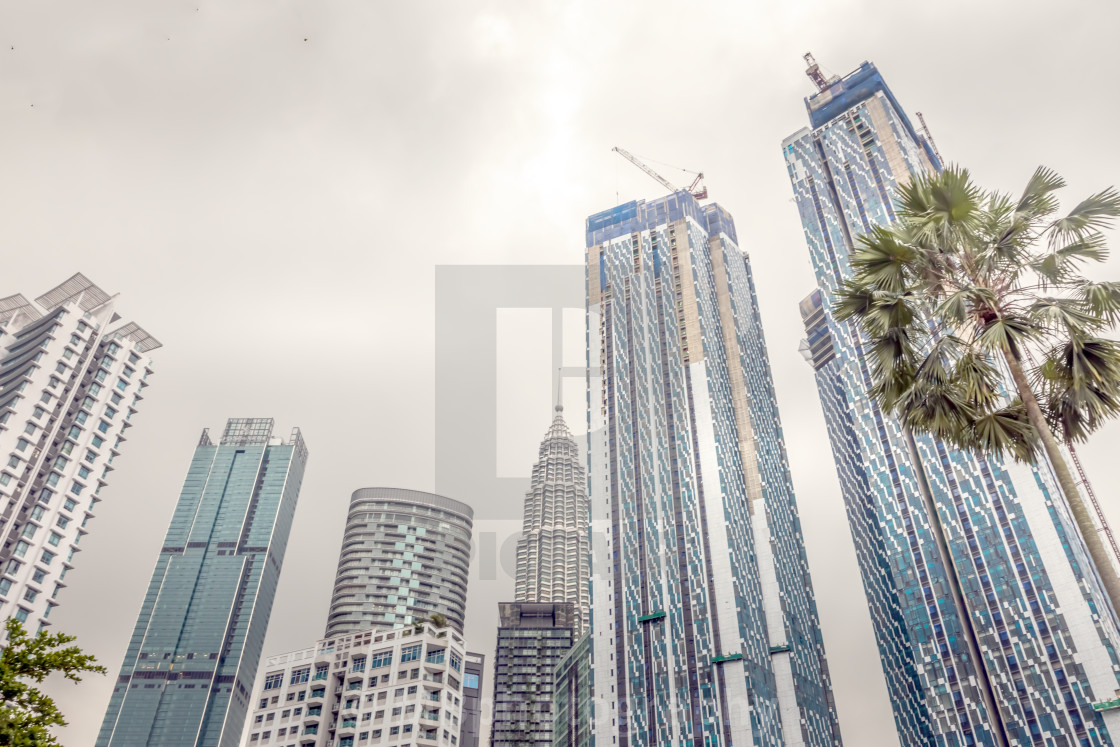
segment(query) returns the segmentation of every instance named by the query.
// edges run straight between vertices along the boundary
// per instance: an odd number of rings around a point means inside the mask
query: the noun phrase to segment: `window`
[[[405,663],[413,661],[419,660],[421,653],[422,647],[421,643],[401,649],[401,663]]]
[[[478,689],[479,685],[479,678],[477,674],[471,674],[469,673],[464,675],[463,685],[465,688]]]
[[[88,390],[90,394],[95,396],[99,394],[102,388],[97,382],[91,384]]]
[[[80,467],[78,472],[79,478],[84,479],[88,478],[90,474],[90,470],[83,466]]]
[[[110,399],[113,405],[119,405],[123,398],[119,393],[114,392]]]
[[[267,674],[264,685],[264,690],[276,689],[282,686],[283,673]]]
[[[352,663],[350,671],[354,673],[364,672],[366,667],[366,659],[363,655],[359,657],[353,657]]]
[[[10,590],[12,582],[8,579],[0,579],[0,595],[7,595]]]
[[[372,669],[388,666],[392,664],[392,650],[375,653],[371,656],[370,667]]]
[[[8,485],[12,478],[8,473],[0,473],[0,485]]]
[[[18,571],[22,564],[20,561],[14,559],[10,559],[5,569],[5,573],[14,575]]]
[[[451,652],[449,664],[450,663],[451,667],[457,671],[461,671],[461,667],[462,661],[460,656],[454,652]]]
[[[69,498],[67,498],[64,503],[63,508],[67,511],[73,511],[77,505],[76,502]]]
[[[429,663],[443,663],[445,655],[445,649],[439,649],[429,650],[424,660]]]
[[[30,514],[30,519],[38,521],[44,516],[45,510],[42,506],[36,505],[32,510]]]
[[[101,420],[98,425],[98,431],[102,433],[107,433],[110,428],[110,424],[107,421]]]
[[[407,694],[411,695],[416,693],[418,689],[416,685],[411,685],[413,686],[409,686],[407,690]]]
[[[63,538],[59,534],[52,532],[48,539],[49,544],[57,547],[60,543]]]
[[[40,503],[48,504],[55,493],[50,488],[43,488],[40,492],[38,499]]]
[[[390,736],[395,736],[399,734],[400,733],[400,729],[398,726],[394,726],[390,728]]]
[[[26,439],[20,438],[17,442],[16,447],[18,451],[22,452],[26,450],[30,444]]]
[[[16,609],[17,610],[14,616],[20,622],[26,622],[29,614],[29,611],[21,607]]]
[[[21,535],[26,538],[30,538],[34,536],[38,528],[36,525],[28,523],[23,528]]]
[[[58,515],[56,523],[59,527],[65,529],[69,523],[70,519],[62,515]],[[41,508],[40,506],[36,508]]]
[[[8,466],[10,467],[17,468],[20,463],[19,457],[13,455],[9,457]]]
[[[112,419],[117,414],[117,410],[107,405],[104,413],[106,418]]]
[[[75,421],[79,424],[83,424],[87,421],[88,417],[88,413],[84,411],[79,411],[75,417]]]
[[[35,583],[42,583],[46,576],[46,572],[36,567],[33,573],[32,580]]]
[[[60,478],[59,474],[55,472],[51,472],[48,476],[46,482],[47,486],[57,486]]]
[[[39,592],[29,586],[25,591],[23,598],[26,601],[33,603],[37,597]]]
[[[94,435],[91,441],[91,445],[95,448],[100,448],[104,444],[104,440],[100,436]]]
[[[27,542],[21,540],[16,546],[14,552],[16,556],[21,557],[25,556],[30,546]]]
[[[310,674],[310,667],[304,667],[304,668],[292,670],[290,684],[293,685],[305,683],[308,681]]]
[[[56,556],[56,554],[50,551],[44,549],[41,556],[40,561],[45,565],[50,565],[53,560]]]
[[[43,408],[36,406],[33,412],[33,419],[40,419],[47,413]]]
[[[80,495],[85,486],[75,480],[72,483],[70,487],[70,492],[76,495]]]

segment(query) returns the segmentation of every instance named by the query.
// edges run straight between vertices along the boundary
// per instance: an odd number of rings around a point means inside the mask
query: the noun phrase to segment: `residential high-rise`
[[[532,745],[551,747],[553,740],[553,679],[556,666],[571,648],[576,631],[576,606],[571,603],[553,603],[515,602],[499,604],[500,624],[496,649],[494,673],[494,700],[491,747],[525,747]]]
[[[299,431],[294,429],[288,443],[274,436],[272,419],[229,419],[219,444],[214,444],[204,429],[190,466],[131,639],[97,742],[98,747],[232,747],[239,744],[308,454]]]
[[[121,449],[151,371],[151,352],[161,344],[134,323],[116,324],[116,300],[79,273],[31,302],[20,295],[0,299],[0,460],[0,571],[0,617],[17,617],[32,635],[50,624],[49,618],[75,562],[75,555]]]
[[[592,567],[593,732],[595,744],[625,747],[672,744],[739,745],[839,745],[841,741],[820,628],[748,257],[739,247],[733,218],[717,204],[701,205],[686,190],[652,201],[630,202],[587,218],[587,308],[589,412],[588,463],[593,538]]]
[[[372,628],[400,627],[432,614],[442,614],[456,631],[464,631],[473,511],[468,505],[446,497],[413,490],[390,488],[363,488],[352,494],[325,635],[329,638]]]
[[[956,451],[927,436],[909,439],[897,420],[886,415],[867,395],[871,371],[858,330],[833,318],[833,294],[851,274],[849,259],[859,235],[895,219],[893,196],[911,178],[941,168],[930,140],[917,131],[873,64],[865,63],[844,78],[816,78],[820,90],[806,100],[811,125],[786,138],[782,146],[818,285],[800,306],[808,336],[802,348],[815,373],[899,738],[903,745],[1120,745],[1119,638],[1115,619],[1048,465],[1028,467]],[[937,523],[926,506],[936,506]]]
[[[540,446],[538,460],[532,468],[530,488],[525,497],[522,535],[517,544],[517,566],[514,598],[518,602],[548,602],[571,603],[573,607],[572,623],[577,637],[585,626],[589,608],[588,504],[585,471],[577,445],[562,416],[563,407],[557,403],[553,420]]]
[[[421,623],[393,630],[379,629],[324,638],[311,648],[267,658],[261,688],[253,693],[253,710],[246,743],[250,747],[285,747],[296,744],[306,747],[459,747],[466,693],[464,666],[466,654],[462,636],[456,631]]]

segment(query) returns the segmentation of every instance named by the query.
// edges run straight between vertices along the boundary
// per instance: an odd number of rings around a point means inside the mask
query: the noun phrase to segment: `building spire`
[[[554,409],[556,413],[562,413],[563,409],[562,400],[562,395],[563,369],[561,367],[557,369],[557,387],[555,405]]]

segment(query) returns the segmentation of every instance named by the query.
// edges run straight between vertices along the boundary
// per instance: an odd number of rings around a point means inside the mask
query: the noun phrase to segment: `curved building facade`
[[[326,638],[374,627],[385,628],[401,627],[432,614],[444,615],[453,629],[462,632],[464,628],[473,510],[462,502],[431,493],[397,488],[363,488],[352,493],[325,634]]]

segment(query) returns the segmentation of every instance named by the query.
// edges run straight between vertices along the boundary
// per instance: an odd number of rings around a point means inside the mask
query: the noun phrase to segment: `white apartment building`
[[[462,636],[452,629],[423,624],[415,627],[367,630],[320,640],[315,647],[267,658],[263,666],[264,678],[253,698],[253,709],[243,745],[250,747],[458,747],[462,714],[465,650]]]
[[[31,636],[46,627],[76,553],[116,459],[151,372],[150,352],[161,344],[134,323],[116,324],[115,300],[79,273],[32,302],[20,295],[0,299],[0,618],[17,617]]]

